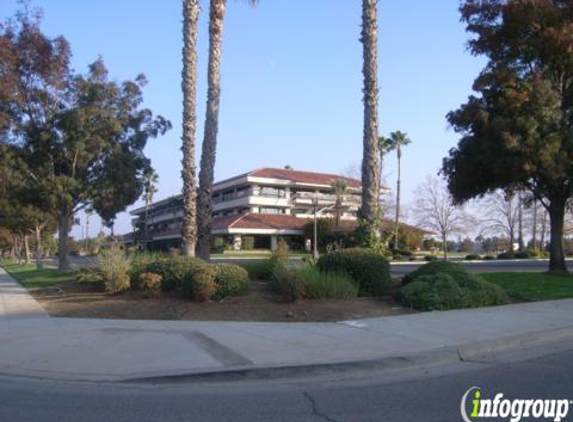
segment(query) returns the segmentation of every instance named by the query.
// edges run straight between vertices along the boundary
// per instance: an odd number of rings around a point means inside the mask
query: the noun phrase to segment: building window
[[[260,209],[260,213],[265,214],[285,214],[285,210],[280,208],[268,207],[261,207]]]
[[[285,198],[286,194],[285,189],[282,189],[270,187],[261,187],[259,191],[260,196],[276,198]]]

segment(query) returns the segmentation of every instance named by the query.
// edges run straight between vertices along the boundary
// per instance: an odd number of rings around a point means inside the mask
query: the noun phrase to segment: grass
[[[11,264],[3,264],[3,268],[13,277],[21,283],[24,287],[29,288],[45,287],[62,283],[75,282],[75,273],[60,273],[56,268],[46,268],[37,272],[35,264]]]
[[[321,272],[316,267],[306,267],[294,270],[296,274],[304,280],[306,297],[310,299],[349,299],[356,298],[358,294],[358,288],[351,277],[345,273],[337,272]]]
[[[573,275],[554,275],[543,273],[517,273],[508,272],[504,273],[489,273],[479,274],[483,278],[502,287],[510,296],[516,299],[526,301],[540,301],[573,298]]]

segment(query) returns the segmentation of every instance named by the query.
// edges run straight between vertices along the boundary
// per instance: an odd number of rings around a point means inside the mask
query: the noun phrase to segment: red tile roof
[[[347,183],[349,187],[356,188],[361,188],[361,181],[356,179],[346,177],[341,175],[324,173],[320,173],[303,171],[272,168],[261,168],[235,177],[218,182],[214,185],[222,184],[230,181],[248,176],[266,178],[286,180],[299,183],[305,183],[323,185],[331,185],[334,181],[343,179]]]
[[[245,214],[222,217],[214,219],[212,225],[212,230],[239,229],[257,229],[280,230],[302,230],[310,220],[289,215],[271,214],[255,214],[247,213]]]
[[[337,180],[344,180],[351,187],[360,188],[362,183],[358,180],[335,174],[319,173],[303,171],[272,168],[262,168],[249,173],[250,176],[268,178],[289,180],[294,182],[327,185],[331,184]]]

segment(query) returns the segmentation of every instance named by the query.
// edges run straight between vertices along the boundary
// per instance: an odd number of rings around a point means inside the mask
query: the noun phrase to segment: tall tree
[[[158,175],[151,167],[143,171],[143,192],[145,204],[144,225],[144,248],[147,249],[148,239],[148,228],[149,206],[152,204],[154,195],[157,191]]]
[[[343,204],[344,196],[348,190],[348,185],[346,181],[342,179],[339,179],[334,181],[331,185],[331,190],[335,198],[334,210],[335,214],[335,227],[339,227],[342,213],[343,209]]]
[[[514,192],[510,191],[505,192],[501,191],[497,191],[489,195],[485,200],[485,204],[483,215],[485,216],[484,227],[484,231],[494,234],[504,234],[509,240],[510,247],[510,252],[514,253],[514,246],[519,223],[519,200],[517,196]]]
[[[40,17],[21,12],[12,20],[3,25],[0,34],[0,115],[5,116],[2,140],[18,149],[28,175],[41,189],[41,194],[51,205],[50,211],[58,221],[59,245],[59,270],[66,270],[70,267],[67,254],[68,237],[75,213],[91,205],[104,221],[113,221],[115,215],[134,202],[142,193],[142,170],[149,167],[149,160],[142,154],[147,140],[160,135],[170,128],[170,123],[161,117],[154,118],[150,109],[140,109],[142,102],[142,88],[147,82],[142,74],[133,81],[116,82],[110,80],[102,58],[91,64],[86,75],[75,74],[69,67],[70,47],[63,37],[50,39],[40,31]]]
[[[182,233],[182,251],[185,257],[194,257],[197,240],[197,203],[195,152],[196,120],[197,64],[197,46],[198,20],[200,11],[199,0],[183,0],[183,44],[182,59],[183,63],[182,76],[183,108],[182,148],[183,154],[182,166],[183,192],[183,203],[184,207]]]
[[[199,179],[198,210],[197,217],[198,239],[198,257],[208,261],[210,257],[211,239],[212,189],[214,178],[216,155],[220,99],[221,93],[221,71],[222,41],[226,4],[226,0],[210,0],[209,34],[208,86],[206,113]],[[259,0],[248,0],[251,5],[256,5]]]
[[[464,233],[473,223],[472,218],[460,207],[456,205],[445,184],[442,180],[436,178],[428,177],[418,188],[416,192],[416,201],[414,211],[418,221],[419,226],[429,230],[440,236],[442,242],[444,259],[447,259],[448,247],[448,239],[451,235]]]
[[[563,234],[565,209],[573,193],[573,80],[573,62],[571,50],[571,31],[573,16],[571,2],[562,0],[484,0],[479,2],[467,0],[461,7],[462,18],[470,32],[476,36],[468,43],[473,54],[487,56],[488,63],[473,85],[477,93],[458,109],[448,115],[449,122],[461,136],[461,140],[444,161],[443,172],[448,179],[450,189],[456,200],[460,202],[500,188],[524,187],[547,209],[550,219],[551,229],[549,270],[556,272],[567,272],[563,247]]]
[[[379,178],[381,188],[384,178],[383,174],[384,164],[384,159],[386,154],[392,150],[392,143],[391,139],[383,136],[379,136],[378,138],[379,160],[379,165],[380,171]]]
[[[379,93],[377,75],[378,31],[378,13],[377,8],[378,0],[362,0],[362,25],[361,40],[363,47],[363,80],[364,84],[363,91],[364,113],[363,143],[362,178],[362,205],[360,211],[360,218],[362,227],[368,231],[376,226],[379,215],[380,177],[381,167],[379,161],[378,136],[378,97]]]
[[[399,233],[400,215],[401,193],[401,169],[402,147],[406,146],[411,143],[411,139],[404,133],[400,131],[391,132],[390,139],[391,149],[396,150],[397,160],[397,176],[396,203],[395,214],[394,237],[395,241],[394,246],[395,249],[399,249]]]

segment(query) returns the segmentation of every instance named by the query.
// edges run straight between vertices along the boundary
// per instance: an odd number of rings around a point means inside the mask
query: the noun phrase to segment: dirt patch
[[[282,301],[280,297],[268,290],[265,283],[253,282],[248,295],[240,297],[229,297],[219,302],[195,303],[182,299],[177,293],[161,294],[154,298],[146,298],[139,292],[128,292],[115,295],[95,291],[87,286],[74,283],[68,283],[29,290],[51,316],[64,317],[134,319],[193,320],[232,321],[262,321],[273,322],[334,321],[403,314],[414,312],[399,305],[389,297],[379,298],[359,298],[350,300],[304,301],[289,303]]]

